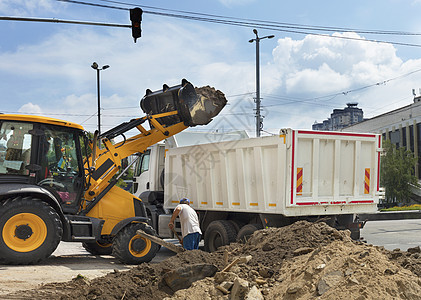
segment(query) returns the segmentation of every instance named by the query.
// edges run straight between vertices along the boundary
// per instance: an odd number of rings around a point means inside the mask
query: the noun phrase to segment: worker
[[[198,216],[196,212],[190,205],[190,200],[184,197],[175,208],[170,221],[168,225],[170,229],[174,229],[174,222],[177,216],[181,217],[180,218],[182,235],[182,240],[181,240],[183,247],[187,250],[191,250],[198,249],[202,233],[200,229],[199,223]]]

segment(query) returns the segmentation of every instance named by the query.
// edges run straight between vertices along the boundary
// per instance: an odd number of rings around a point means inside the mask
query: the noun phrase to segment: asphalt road
[[[409,248],[421,246],[421,219],[409,219],[405,220],[375,221],[368,221],[361,232],[361,236],[370,244],[382,246],[389,250],[393,250],[398,248],[405,251]]]

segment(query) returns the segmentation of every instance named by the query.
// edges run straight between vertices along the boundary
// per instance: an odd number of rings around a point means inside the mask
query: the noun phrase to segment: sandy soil
[[[70,281],[46,284],[34,289],[3,295],[7,299],[99,299],[103,300],[114,299],[159,300],[164,299],[207,299],[211,300],[240,299],[321,299],[421,299],[421,247],[410,248],[406,251],[396,250],[390,251],[383,248],[351,240],[349,231],[338,231],[324,223],[312,223],[301,221],[282,228],[269,228],[255,232],[245,244],[232,244],[212,253],[197,250],[184,252],[157,263],[147,263],[133,267],[113,264],[112,258],[89,258],[100,262],[105,259],[112,263],[102,270],[109,272],[111,266],[118,266],[105,276],[89,279],[89,271],[92,267],[101,271],[98,262],[86,261],[86,265],[74,264],[67,264],[63,272],[84,275],[75,277]],[[190,276],[192,271],[196,281],[189,286],[173,287],[174,283],[184,283],[186,277],[180,281],[180,276]],[[247,261],[236,264],[228,271],[223,270],[229,263],[241,257],[248,257]],[[199,278],[195,276],[210,266],[214,269],[213,273]],[[42,277],[42,272],[38,272],[36,276]],[[46,268],[52,265],[53,257]],[[59,259],[72,259],[64,257]]]
[[[23,266],[0,265],[0,299],[4,299],[4,295],[19,291],[24,291],[30,289],[34,289],[44,284],[54,282],[67,282],[77,277],[78,275],[91,280],[105,275],[116,270],[121,271],[127,271],[135,266],[122,264],[112,256],[95,256],[91,255],[82,247],[81,243],[77,243],[61,242],[55,252],[48,259],[37,265]],[[175,255],[170,251],[162,247],[160,251],[153,260],[156,264],[168,257]]]

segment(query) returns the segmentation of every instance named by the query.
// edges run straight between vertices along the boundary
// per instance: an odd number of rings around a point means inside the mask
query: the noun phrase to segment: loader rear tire
[[[137,235],[136,231],[140,229],[147,233],[151,235],[157,236],[156,232],[152,227],[145,223],[131,223],[121,230],[116,236],[113,242],[112,249],[112,255],[118,259],[125,264],[138,264],[151,261],[159,250],[159,245],[150,241],[149,239],[146,239]]]
[[[7,200],[0,205],[0,263],[5,264],[34,264],[50,256],[52,252],[56,249],[61,239],[63,233],[63,229],[61,221],[56,211],[49,205],[41,200],[30,197],[15,197],[17,198]]]
[[[239,231],[237,235],[237,242],[244,243],[246,243],[250,237],[254,232],[258,230],[263,229],[263,226],[260,224],[246,224],[248,225],[244,225]]]
[[[111,255],[112,251],[112,244],[108,243],[104,243],[97,241],[95,242],[83,242],[82,245],[85,249],[87,251],[93,255]]]
[[[216,251],[219,247],[230,244],[230,243],[235,242],[236,236],[236,232],[235,228],[231,222],[227,220],[218,220],[210,223],[205,232],[204,237],[204,247],[206,251],[211,252]]]

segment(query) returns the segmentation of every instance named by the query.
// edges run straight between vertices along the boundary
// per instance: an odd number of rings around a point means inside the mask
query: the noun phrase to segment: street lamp
[[[253,29],[253,33],[256,35],[256,39],[250,39],[249,42],[251,43],[256,42],[256,136],[260,138],[260,133],[263,127],[263,121],[261,117],[260,104],[261,104],[260,93],[260,76],[259,55],[259,44],[260,40],[268,38],[269,39],[273,38],[275,36],[273,35],[266,36],[262,37],[259,37],[256,29]]]
[[[98,106],[98,136],[101,132],[100,113],[100,71],[109,68],[109,65],[105,65],[100,68],[96,62],[92,62],[94,63],[90,66],[97,71],[97,88]]]

